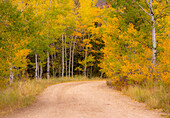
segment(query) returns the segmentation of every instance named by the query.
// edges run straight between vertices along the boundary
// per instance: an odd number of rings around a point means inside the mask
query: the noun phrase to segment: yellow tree
[[[80,69],[83,70],[84,76],[88,75],[87,74],[87,67],[90,65],[92,68],[92,62],[94,62],[94,57],[88,52],[91,52],[93,45],[91,44],[92,40],[92,37],[96,37],[93,35],[98,35],[97,33],[98,31],[96,27],[96,23],[100,22],[100,18],[101,12],[100,8],[96,8],[97,0],[81,0],[79,1],[80,3],[79,13],[78,15],[79,17],[78,22],[78,26],[79,32],[83,35],[81,36],[82,40],[79,42],[81,46],[82,47],[84,48],[82,54],[84,55],[84,59],[83,60],[79,60],[79,63],[84,66],[84,69]]]
[[[10,78],[10,83],[14,82],[13,81],[14,76],[16,77],[19,72],[23,71],[23,73],[26,69],[27,63],[26,56],[29,54],[30,50],[25,46],[29,43],[30,39],[28,35],[28,32],[26,32],[30,29],[22,26],[28,25],[27,23],[23,21],[23,15],[25,12],[18,11],[16,8],[16,6],[14,6],[9,2],[7,1],[0,4],[1,5],[4,7],[1,7],[1,18],[2,22],[1,27],[2,25],[1,34],[1,51],[3,55],[1,55],[2,64],[1,67],[6,67],[1,70],[1,71],[5,71],[9,74],[4,74],[6,75],[1,77],[4,78]],[[30,18],[26,16],[24,16],[27,18]],[[4,60],[6,62],[3,64]]]

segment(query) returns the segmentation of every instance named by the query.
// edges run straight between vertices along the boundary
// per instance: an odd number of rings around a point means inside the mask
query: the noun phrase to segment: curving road
[[[160,118],[160,113],[156,111],[147,110],[144,104],[136,102],[132,100],[128,97],[106,86],[106,85],[105,81],[96,81],[88,82],[90,81],[86,82],[78,82],[64,83],[51,86],[46,89],[38,98],[37,102],[31,106],[17,111],[7,116],[4,117],[7,118]]]

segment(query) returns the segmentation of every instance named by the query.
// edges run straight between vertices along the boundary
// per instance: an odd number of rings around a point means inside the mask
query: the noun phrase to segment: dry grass
[[[170,113],[170,88],[166,86],[160,85],[155,84],[155,85],[151,87],[152,86],[146,86],[148,85],[142,86],[130,86],[129,88],[125,89],[122,90],[124,94],[125,94],[136,100],[140,102],[144,102],[145,103],[152,109],[152,108],[157,109],[161,109],[165,112]]]
[[[34,81],[36,80],[19,81],[12,84],[14,85],[10,86],[9,86],[5,89],[1,89],[0,92],[0,116],[4,114],[8,113],[15,110],[16,109],[25,107],[33,103],[36,99],[36,95],[40,94],[44,89],[50,85],[51,85],[64,82],[78,81],[101,80],[100,78],[91,78],[91,79],[83,77],[84,76],[77,76],[73,78],[63,77],[65,78],[48,79],[50,80],[45,79]]]

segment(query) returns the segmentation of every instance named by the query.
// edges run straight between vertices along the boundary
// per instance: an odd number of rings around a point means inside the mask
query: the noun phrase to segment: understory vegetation
[[[139,102],[143,102],[146,103],[147,107],[150,109],[160,109],[162,111],[167,113],[167,115],[170,115],[170,87],[165,85],[164,84],[164,83],[153,82],[151,83],[144,83],[140,85],[138,84],[133,84],[129,83],[125,80],[119,81],[115,83],[111,82],[112,79],[107,79],[107,84],[108,86],[112,86],[115,89],[123,92],[123,94],[127,95],[133,99]]]
[[[170,113],[170,93],[169,95],[170,88],[162,86],[163,85],[158,85],[159,84],[155,83],[156,85],[151,85],[153,86],[148,85],[138,86],[140,85],[132,86],[128,87],[127,89],[125,88],[121,91],[125,94],[129,96],[133,99],[137,100],[137,101],[146,103],[149,108],[152,109],[161,109],[165,112]]]

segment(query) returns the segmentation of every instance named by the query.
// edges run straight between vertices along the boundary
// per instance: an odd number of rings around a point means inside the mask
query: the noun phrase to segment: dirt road
[[[38,98],[37,102],[33,105],[29,107],[16,112],[5,117],[6,118],[160,118],[160,114],[159,113],[155,111],[147,110],[144,104],[136,102],[132,100],[128,97],[106,86],[105,81],[94,81],[92,82],[78,82],[64,83],[51,86],[46,89]]]

